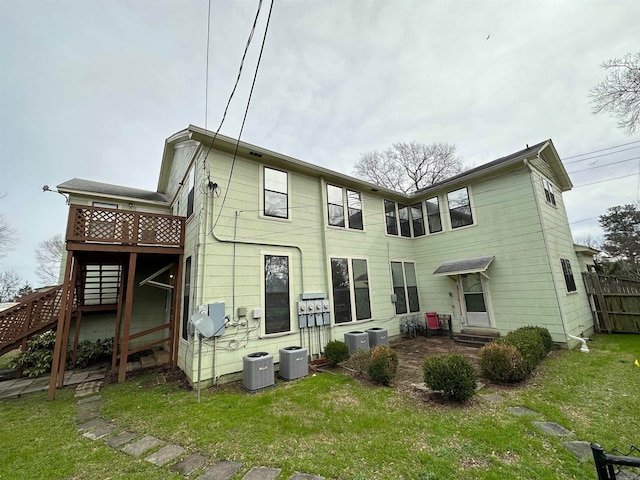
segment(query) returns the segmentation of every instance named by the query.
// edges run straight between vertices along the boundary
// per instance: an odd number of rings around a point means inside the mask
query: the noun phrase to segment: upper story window
[[[422,203],[417,203],[412,205],[411,206],[411,214],[413,234],[414,237],[417,237],[425,235],[425,228],[423,214]]]
[[[289,257],[276,255],[264,255],[264,284],[265,288],[264,297],[264,328],[265,334],[270,334],[286,332],[290,331],[291,327],[289,283]]]
[[[398,233],[397,219],[396,210],[396,205],[394,201],[384,200],[385,214],[386,226],[386,230],[387,234],[392,235],[397,235]]]
[[[552,204],[550,205],[556,206],[555,194],[554,193],[553,186],[546,178],[542,178],[542,182],[547,203]]]
[[[569,259],[560,259],[566,286],[568,292],[573,292],[577,291],[577,289]]]
[[[388,235],[398,235],[398,231],[402,237],[417,237],[425,234],[424,222],[422,206],[419,202],[410,206],[396,203],[388,200],[384,200],[385,211],[386,231]]]
[[[287,172],[282,171],[270,168],[265,166],[263,179],[264,187],[264,216],[288,219],[288,176]]]
[[[395,295],[395,310],[396,314],[403,314],[409,312],[416,312],[420,310],[419,304],[417,282],[414,262],[391,262],[391,270],[393,291]]]
[[[187,181],[187,188],[188,192],[187,203],[187,208],[186,217],[189,218],[193,214],[194,208],[195,179],[195,166],[193,165],[188,174]]]
[[[469,193],[467,187],[463,187],[463,188],[450,192],[447,195],[451,225],[453,229],[473,224],[473,219]]]
[[[334,320],[336,324],[346,323],[351,322],[354,316],[356,320],[365,320],[371,318],[371,309],[367,262],[365,259],[331,258],[332,287],[334,310]]]
[[[426,200],[426,205],[427,217],[429,232],[431,234],[439,232],[443,230],[440,210],[438,197],[434,197]]]
[[[363,230],[362,203],[360,192],[350,190],[327,184],[327,197],[328,219],[328,224],[332,226],[345,227],[358,230]],[[346,203],[347,215],[345,218],[345,205]]]

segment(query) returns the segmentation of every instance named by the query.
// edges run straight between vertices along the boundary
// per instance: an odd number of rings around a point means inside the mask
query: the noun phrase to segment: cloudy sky
[[[586,93],[603,78],[602,61],[640,51],[639,0],[434,1],[422,0],[276,0],[243,140],[254,144],[349,174],[360,154],[400,141],[453,142],[466,164],[479,165],[551,137],[568,169],[575,188],[565,196],[573,232],[598,234],[597,217],[610,206],[636,202],[640,183],[640,135],[625,135],[609,115],[593,115]],[[39,242],[65,230],[67,210],[63,197],[42,191],[42,185],[56,185],[74,177],[155,190],[164,139],[191,124],[216,129],[232,86],[259,1],[211,1],[208,108],[204,107],[208,0],[0,0],[0,195],[0,211],[19,233],[19,244],[0,264],[0,271],[13,270],[33,285],[38,285],[34,253]],[[265,0],[242,80],[221,133],[237,138],[270,2]]]

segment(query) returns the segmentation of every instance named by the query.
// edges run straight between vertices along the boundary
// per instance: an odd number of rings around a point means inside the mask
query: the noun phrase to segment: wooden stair
[[[453,334],[454,342],[458,344],[478,348],[480,348],[498,338],[500,335],[499,331],[484,329],[464,329],[459,333]]]

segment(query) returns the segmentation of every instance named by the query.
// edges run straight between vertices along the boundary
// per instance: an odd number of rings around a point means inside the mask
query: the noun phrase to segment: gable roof
[[[115,197],[140,201],[168,204],[167,196],[162,193],[134,188],[104,183],[82,179],[74,178],[58,185],[57,189],[62,192],[72,194],[91,194],[97,196],[102,196],[111,198]]]
[[[572,188],[572,184],[551,140],[549,139],[506,156],[481,165],[420,190],[415,194],[421,194],[454,184],[468,182],[495,170],[509,167],[537,157],[541,158],[548,163],[555,176],[561,191],[567,191]]]

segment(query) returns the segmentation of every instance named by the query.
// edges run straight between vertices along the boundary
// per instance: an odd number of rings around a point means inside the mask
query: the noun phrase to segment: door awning
[[[491,255],[489,256],[482,256],[478,257],[452,260],[446,261],[439,266],[432,274],[436,276],[451,276],[472,273],[485,272],[496,256]]]

